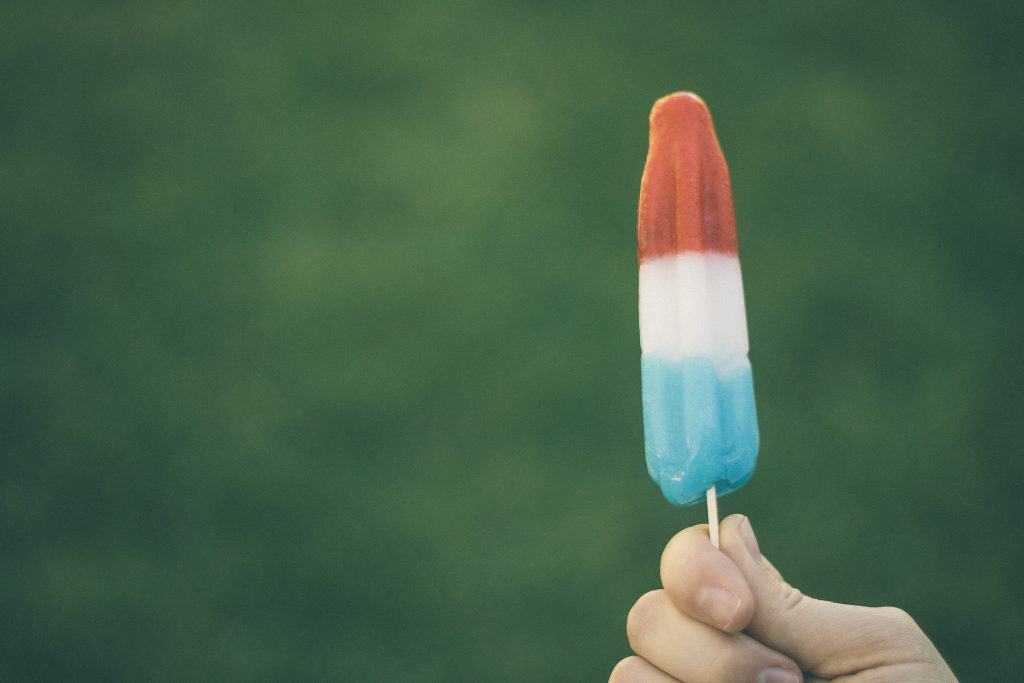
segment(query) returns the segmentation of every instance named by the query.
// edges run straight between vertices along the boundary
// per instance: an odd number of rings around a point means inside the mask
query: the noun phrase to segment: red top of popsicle
[[[654,104],[650,116],[649,150],[641,183],[638,216],[638,255],[640,262],[662,256],[684,252],[708,252],[737,253],[737,242],[729,173],[715,133],[710,114],[704,102],[693,93],[681,92],[663,97]]]

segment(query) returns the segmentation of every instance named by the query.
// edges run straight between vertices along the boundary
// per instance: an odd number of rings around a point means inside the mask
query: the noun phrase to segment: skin
[[[788,584],[761,553],[748,518],[734,514],[723,521],[720,530],[721,551],[711,546],[706,525],[693,526],[677,534],[666,546],[661,562],[662,588],[643,595],[630,610],[627,620],[628,641],[636,655],[620,661],[611,673],[610,682],[761,683],[836,681],[847,683],[916,682],[957,682],[954,674],[908,613],[893,607],[873,608],[841,604],[810,598]]]

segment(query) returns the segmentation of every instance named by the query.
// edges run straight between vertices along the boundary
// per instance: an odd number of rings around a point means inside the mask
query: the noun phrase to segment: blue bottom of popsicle
[[[644,355],[642,359],[643,410],[648,471],[667,499],[675,505],[688,505],[704,499],[706,490],[715,485],[719,496],[736,490],[748,481],[754,471],[759,443],[751,368],[747,360],[724,376],[719,375],[710,359],[695,356],[675,362]]]

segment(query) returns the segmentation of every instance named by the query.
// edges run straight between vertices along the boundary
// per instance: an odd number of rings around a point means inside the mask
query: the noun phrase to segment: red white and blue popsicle
[[[643,405],[646,459],[650,475],[673,505],[688,505],[707,497],[714,529],[718,521],[715,495],[729,493],[746,483],[753,474],[759,444],[742,283],[729,175],[706,104],[693,93],[676,93],[658,100],[651,111],[649,150],[641,184],[638,217],[639,304]]]

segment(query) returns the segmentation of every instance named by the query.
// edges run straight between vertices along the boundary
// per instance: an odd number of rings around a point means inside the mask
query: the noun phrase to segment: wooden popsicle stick
[[[719,542],[719,522],[716,489],[714,485],[706,492],[710,538],[712,545],[717,549],[720,547]]]

